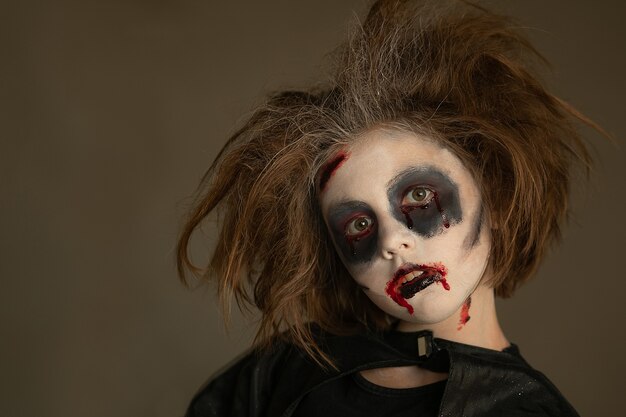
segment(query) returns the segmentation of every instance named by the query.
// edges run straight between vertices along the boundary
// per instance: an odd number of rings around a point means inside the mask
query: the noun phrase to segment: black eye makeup
[[[434,201],[442,217],[444,226],[448,229],[449,223],[445,214],[441,208],[437,192],[429,186],[420,185],[418,186],[413,186],[402,194],[404,196],[401,200],[400,206],[400,210],[403,214],[405,218],[406,224],[409,229],[413,229],[414,223],[411,212],[418,209],[425,210],[429,208],[434,199]]]
[[[389,207],[394,218],[418,235],[429,238],[462,221],[462,214],[457,185],[446,175],[433,167],[423,167],[404,170],[387,183]],[[379,248],[377,218],[371,207],[366,202],[349,200],[336,203],[331,206],[327,215],[327,222],[335,244],[345,260],[351,263],[362,263],[369,262]]]
[[[397,175],[388,183],[388,197],[394,217],[420,236],[428,238],[437,235],[447,228],[462,221],[462,212],[457,185],[446,175],[432,166],[406,169]]]
[[[368,262],[374,254],[378,245],[378,233],[376,217],[369,205],[365,203],[357,201],[347,201],[333,205],[329,211],[327,219],[329,228],[332,234],[334,240],[344,259],[350,262],[357,263]]]

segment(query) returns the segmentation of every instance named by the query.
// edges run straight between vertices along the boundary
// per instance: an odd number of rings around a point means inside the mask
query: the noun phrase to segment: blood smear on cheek
[[[461,330],[466,323],[470,320],[469,310],[471,305],[471,295],[465,302],[462,307],[461,310],[460,316],[459,325],[456,330]]]

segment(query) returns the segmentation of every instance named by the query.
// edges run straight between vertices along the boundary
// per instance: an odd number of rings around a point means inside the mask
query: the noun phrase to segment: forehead
[[[433,140],[426,137],[407,132],[375,130],[361,136],[351,145],[343,151],[344,159],[341,164],[333,173],[320,196],[320,202],[323,209],[335,202],[345,200],[368,200],[381,192],[385,192],[389,182],[400,173],[410,168],[433,168],[447,176],[454,182],[462,186],[472,181],[471,175],[458,158],[447,149],[442,147]]]

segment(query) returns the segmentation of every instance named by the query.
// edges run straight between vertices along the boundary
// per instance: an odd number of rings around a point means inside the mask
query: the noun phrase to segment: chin
[[[411,315],[407,308],[399,305],[385,296],[370,297],[373,302],[383,311],[391,316],[406,322],[411,323],[425,325],[434,325],[445,321],[449,318],[457,313],[465,299],[458,301],[456,300],[446,299],[444,303],[439,297],[427,300],[407,300],[413,309],[413,313]]]
[[[432,325],[438,324],[445,321],[455,313],[457,309],[443,309],[439,308],[434,310],[422,311],[415,309],[413,314],[409,314],[406,311],[403,317],[397,317],[404,321],[417,324]]]

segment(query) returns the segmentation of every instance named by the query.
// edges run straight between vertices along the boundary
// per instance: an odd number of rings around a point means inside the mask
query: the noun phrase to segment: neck
[[[459,308],[457,312],[441,322],[433,324],[422,324],[400,321],[397,327],[397,331],[409,332],[423,330],[431,330],[435,337],[494,350],[501,350],[510,345],[503,332],[498,322],[495,305],[494,289],[481,285],[471,294],[471,302],[467,301]]]

